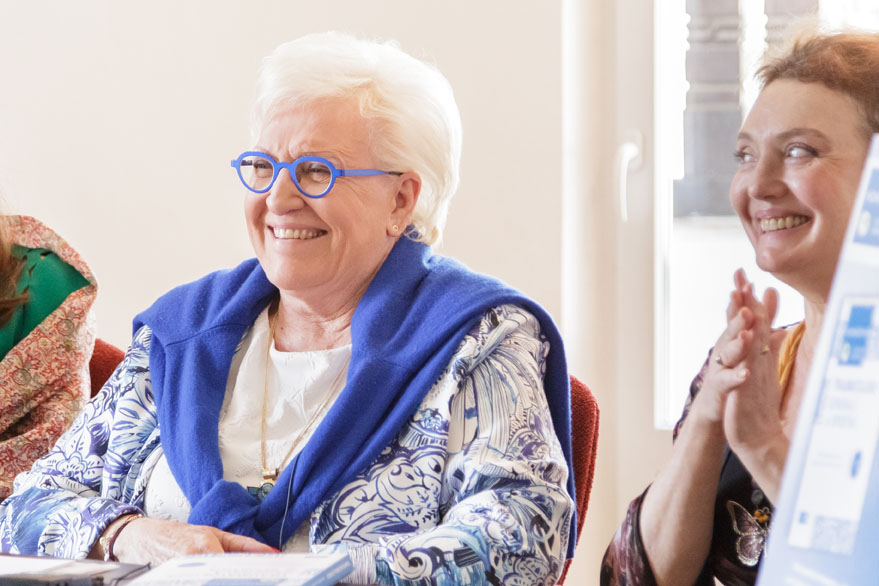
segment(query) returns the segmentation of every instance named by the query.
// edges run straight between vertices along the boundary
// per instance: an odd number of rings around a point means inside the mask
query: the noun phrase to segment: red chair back
[[[94,397],[100,390],[104,384],[124,357],[124,353],[121,349],[98,338],[95,341],[94,351],[89,364],[89,368],[91,381],[91,396]]]
[[[597,402],[588,387],[571,375],[572,442],[572,453],[574,466],[575,484],[577,507],[577,529],[578,539],[582,532],[589,500],[594,475],[599,425],[599,410]],[[558,584],[563,584],[570,565],[570,559],[566,563]]]

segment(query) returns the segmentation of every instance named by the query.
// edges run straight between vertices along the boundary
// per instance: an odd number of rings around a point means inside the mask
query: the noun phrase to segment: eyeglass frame
[[[238,176],[244,186],[253,193],[262,194],[267,193],[274,185],[282,169],[287,169],[289,176],[300,193],[309,198],[315,199],[322,198],[331,191],[338,177],[354,177],[388,175],[402,176],[402,172],[380,170],[376,169],[339,169],[328,159],[318,156],[302,156],[289,163],[280,162],[270,155],[259,151],[245,151],[237,158],[231,161],[231,166],[236,169]],[[299,184],[296,178],[295,167],[302,162],[318,162],[326,165],[331,174],[331,178],[325,191],[318,195],[312,195],[305,192]],[[244,178],[241,169],[241,164],[244,159],[251,156],[261,157],[271,161],[273,169],[273,176],[266,189],[258,190],[250,186]]]

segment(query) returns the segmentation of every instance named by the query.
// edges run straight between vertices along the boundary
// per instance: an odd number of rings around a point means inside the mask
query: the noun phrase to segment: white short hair
[[[280,45],[262,62],[257,85],[257,93],[252,113],[251,130],[255,140],[271,110],[280,107],[293,107],[326,98],[352,98],[358,101],[361,115],[376,123],[378,138],[372,146],[373,152],[388,169],[396,171],[413,171],[420,176],[422,183],[419,198],[411,220],[412,228],[406,235],[414,240],[434,245],[441,239],[450,201],[459,184],[462,133],[460,117],[451,86],[437,68],[405,53],[396,42],[364,40],[337,31],[308,35]]]

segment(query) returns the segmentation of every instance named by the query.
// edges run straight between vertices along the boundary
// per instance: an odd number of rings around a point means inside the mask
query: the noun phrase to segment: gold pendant
[[[269,469],[263,468],[262,473],[263,478],[265,483],[274,483],[277,479],[279,475],[279,468],[275,468]]]

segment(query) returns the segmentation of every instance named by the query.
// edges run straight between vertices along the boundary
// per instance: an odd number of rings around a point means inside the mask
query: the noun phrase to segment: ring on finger
[[[719,365],[724,368],[728,368],[724,362],[721,357],[719,352],[716,352],[714,356],[714,361]]]

